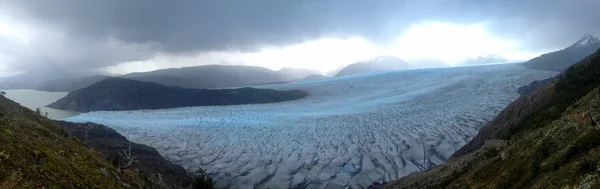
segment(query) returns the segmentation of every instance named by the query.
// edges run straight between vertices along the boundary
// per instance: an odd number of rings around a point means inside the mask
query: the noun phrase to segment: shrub
[[[211,177],[207,175],[207,173],[203,170],[200,168],[199,168],[196,173],[192,187],[194,189],[214,189],[215,187],[215,183]]]

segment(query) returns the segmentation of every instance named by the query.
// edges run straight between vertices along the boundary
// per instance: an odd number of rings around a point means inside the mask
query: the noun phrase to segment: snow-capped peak
[[[590,34],[586,34],[577,42],[572,46],[575,47],[580,47],[592,45],[596,44],[600,44],[600,39],[596,38],[598,37],[593,36]]]

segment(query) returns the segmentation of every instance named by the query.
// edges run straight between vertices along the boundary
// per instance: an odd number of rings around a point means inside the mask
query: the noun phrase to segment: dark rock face
[[[181,166],[173,164],[160,155],[154,148],[144,145],[131,142],[131,143],[123,136],[118,133],[114,130],[106,126],[92,123],[75,123],[60,121],[56,121],[54,122],[62,127],[71,135],[82,141],[90,147],[97,150],[109,160],[111,160],[119,155],[118,153],[123,150],[127,150],[130,144],[132,153],[138,155],[138,162],[133,164],[131,168],[138,169],[143,172],[155,174],[158,173],[162,175],[164,179],[168,179],[171,183],[183,186],[187,186],[191,184],[192,180],[187,174],[186,170],[181,167]]]
[[[304,92],[296,90],[286,91],[281,91],[269,89],[246,88],[213,90],[205,89],[191,89],[176,87],[168,87],[153,83],[136,81],[128,79],[118,78],[109,78],[82,89],[71,92],[65,97],[49,105],[51,108],[84,112],[105,110],[110,111],[126,110],[159,109],[196,106],[229,105],[271,103],[299,99],[308,95]]]
[[[534,90],[538,88],[543,87],[549,84],[555,79],[558,77],[551,77],[553,78],[544,79],[546,80],[535,81],[527,85],[520,87],[517,92],[521,95],[525,95],[530,93],[534,91]]]

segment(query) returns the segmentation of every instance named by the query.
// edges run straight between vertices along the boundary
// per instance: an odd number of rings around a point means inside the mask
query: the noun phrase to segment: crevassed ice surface
[[[207,170],[221,187],[247,188],[366,188],[374,182],[387,182],[417,171],[425,170],[446,160],[455,151],[477,134],[478,129],[500,112],[503,108],[519,96],[516,91],[520,86],[556,75],[556,72],[530,70],[517,65],[493,65],[468,67],[387,72],[284,84],[269,85],[260,87],[278,89],[302,89],[311,95],[299,100],[271,104],[228,106],[196,107],[156,110],[109,112],[93,112],[66,119],[75,122],[94,122],[107,125],[117,130],[132,141],[152,146],[174,163],[181,165],[188,171],[193,171],[200,167]]]

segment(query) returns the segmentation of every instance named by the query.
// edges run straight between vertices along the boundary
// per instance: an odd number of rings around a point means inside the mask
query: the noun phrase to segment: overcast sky
[[[600,31],[600,0],[376,0],[180,0],[176,1],[154,0],[94,0],[90,1],[74,0],[0,0],[0,74],[7,75],[33,70],[64,70],[105,71],[117,73],[209,64],[233,64],[262,66],[273,69],[284,67],[311,68],[325,72],[353,62],[381,55],[393,55],[409,61],[424,58],[429,59],[433,58],[451,62],[470,56],[496,54],[512,59],[527,59],[542,53],[563,48],[570,45],[587,33],[598,35]]]

